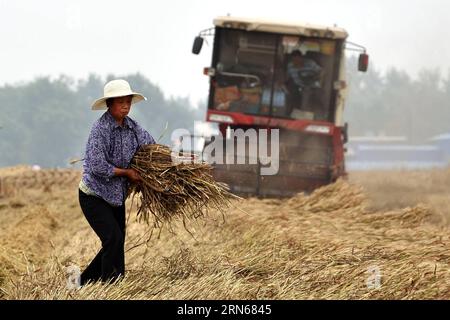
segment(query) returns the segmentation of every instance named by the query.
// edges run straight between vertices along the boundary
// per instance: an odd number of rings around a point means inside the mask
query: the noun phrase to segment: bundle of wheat
[[[201,217],[208,213],[209,209],[215,209],[223,215],[225,209],[230,206],[232,198],[240,198],[230,193],[226,184],[215,181],[212,175],[212,167],[204,162],[194,161],[194,154],[174,155],[169,147],[159,144],[143,145],[132,159],[131,167],[137,171],[142,179],[140,183],[132,183],[129,190],[129,196],[133,197],[138,194],[140,195],[140,203],[138,213],[139,218],[149,223],[152,215],[154,227],[161,227],[164,223],[169,223],[175,218],[180,218],[183,222]],[[188,159],[190,161],[179,161]]]

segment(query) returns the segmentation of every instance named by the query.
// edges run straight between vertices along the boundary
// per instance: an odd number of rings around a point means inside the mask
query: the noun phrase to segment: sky
[[[125,1],[107,0],[42,0],[38,1],[12,0],[0,0],[0,85],[29,81],[37,76],[57,77],[62,74],[83,79],[91,72],[104,76],[112,73],[118,75],[139,72],[161,87],[167,97],[189,97],[194,105],[206,100],[208,88],[208,78],[202,74],[203,67],[209,66],[211,59],[211,40],[198,56],[191,54],[193,38],[202,30],[213,26],[212,21],[217,16],[229,14],[233,16],[305,22],[328,25],[336,24],[348,31],[350,41],[364,45],[377,69],[383,72],[392,67],[405,70],[414,76],[423,68],[441,68],[446,77],[450,66],[450,33],[449,28],[450,2],[446,0],[338,0],[293,1],[283,0],[271,1],[229,0],[223,1],[201,0],[171,0],[159,1],[129,0]]]

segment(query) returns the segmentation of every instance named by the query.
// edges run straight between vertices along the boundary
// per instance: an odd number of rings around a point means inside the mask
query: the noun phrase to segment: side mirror
[[[343,144],[346,144],[348,141],[348,124],[346,121],[342,130],[343,138]]]
[[[365,53],[361,53],[359,56],[358,65],[358,71],[365,72],[367,71],[369,62],[369,55]]]
[[[199,54],[202,48],[204,39],[202,37],[198,36],[194,38],[194,41],[192,51],[193,54]]]

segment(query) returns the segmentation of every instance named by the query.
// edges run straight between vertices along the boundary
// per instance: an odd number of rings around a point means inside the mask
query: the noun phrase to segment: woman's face
[[[131,108],[132,96],[130,95],[131,96],[119,97],[113,98],[112,100],[109,108],[110,112],[115,119],[121,119],[125,118],[128,114]]]

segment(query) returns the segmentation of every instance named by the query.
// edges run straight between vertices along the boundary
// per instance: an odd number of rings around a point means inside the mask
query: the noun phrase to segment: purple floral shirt
[[[93,125],[87,142],[83,169],[83,182],[89,189],[99,197],[103,199],[113,206],[120,206],[125,202],[128,185],[128,181],[126,177],[121,177],[115,176],[113,171],[114,167],[123,168],[128,168],[135,153],[141,145],[155,143],[153,137],[135,121],[128,117],[125,118],[122,127],[116,122],[110,113],[106,111]]]

